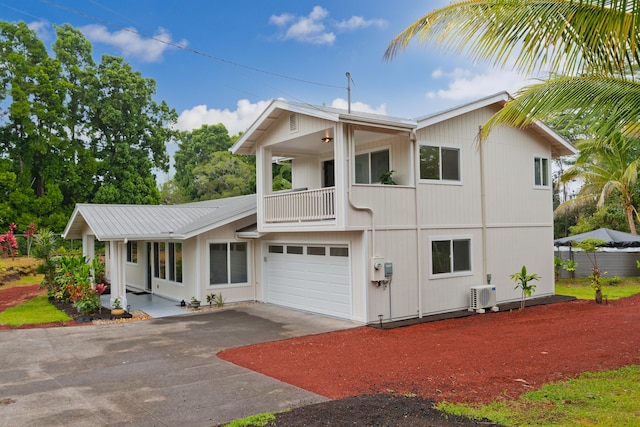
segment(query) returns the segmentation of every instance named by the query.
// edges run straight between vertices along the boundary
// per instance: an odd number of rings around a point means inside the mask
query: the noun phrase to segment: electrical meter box
[[[390,278],[393,274],[393,265],[391,262],[388,262],[384,263],[384,274],[386,278]]]
[[[376,282],[385,281],[384,257],[372,257],[371,260],[370,279],[372,282]]]

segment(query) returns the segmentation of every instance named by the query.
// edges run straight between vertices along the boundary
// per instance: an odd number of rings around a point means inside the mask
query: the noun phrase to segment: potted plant
[[[380,180],[381,184],[386,185],[397,185],[392,176],[395,171],[393,170],[388,170],[390,171],[383,172],[380,177]]]
[[[194,296],[193,297],[192,295],[190,304],[193,309],[197,310],[201,307],[200,306],[201,301],[199,300]]]
[[[111,313],[111,315],[118,316],[118,315],[122,315],[124,314],[124,310],[122,307],[121,302],[119,298],[115,298],[112,304]]]

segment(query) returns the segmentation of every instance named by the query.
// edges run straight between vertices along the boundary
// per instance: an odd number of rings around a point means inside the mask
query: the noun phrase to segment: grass
[[[42,261],[33,258],[25,257],[16,257],[15,259],[7,258],[0,258],[0,282],[2,285],[0,289],[6,289],[21,286],[41,283],[43,276],[42,274],[36,274],[37,267]],[[23,274],[19,280],[3,281],[1,276],[13,272],[17,272]]]
[[[59,310],[54,306],[50,304],[46,295],[42,295],[33,299],[0,312],[0,324],[15,326],[20,326],[30,324],[48,323],[52,322],[67,321],[72,319],[67,314]]]
[[[620,278],[612,278],[604,277],[601,279],[603,295],[607,295],[607,300],[615,300],[640,293],[640,277]],[[555,286],[555,294],[574,296],[579,299],[589,299],[593,300],[595,297],[595,292],[591,286],[591,282],[589,278],[578,278],[574,279],[557,279]]]
[[[479,419],[484,418],[508,426],[576,426],[587,425],[631,427],[640,425],[640,383],[640,366],[629,366],[617,370],[597,373],[586,373],[574,379],[545,385],[539,390],[526,393],[516,400],[508,401],[497,401],[488,405],[478,406],[464,404],[440,403],[437,408],[449,413]]]
[[[264,413],[262,414],[254,415],[241,419],[233,421],[225,425],[224,427],[235,427],[258,426],[264,426],[275,419],[274,413]]]

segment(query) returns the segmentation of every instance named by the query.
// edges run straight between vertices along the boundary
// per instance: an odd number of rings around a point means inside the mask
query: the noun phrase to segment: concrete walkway
[[[187,309],[181,308],[177,302],[172,300],[148,293],[137,294],[132,292],[127,292],[127,304],[130,310],[140,310],[153,317],[154,318],[159,318],[180,315],[187,313]],[[104,307],[110,307],[110,295],[101,295],[101,302]],[[128,307],[122,307],[126,309]]]
[[[218,359],[215,355],[221,349],[355,327],[354,323],[262,304],[254,304],[244,307],[120,324],[0,331],[0,427],[37,426],[211,426],[256,413],[283,410],[326,400],[320,396]]]

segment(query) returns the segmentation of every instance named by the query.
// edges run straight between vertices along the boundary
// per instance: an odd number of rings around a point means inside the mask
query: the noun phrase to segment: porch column
[[[122,308],[126,309],[127,305],[126,290],[126,274],[125,270],[126,258],[126,247],[123,242],[111,241],[109,243],[110,260],[109,261],[111,273],[111,292],[110,303],[112,307],[115,298],[119,298]]]
[[[85,258],[90,265],[95,255],[95,236],[90,234],[83,234],[82,243],[82,254]],[[95,281],[95,272],[92,270],[91,274],[93,283]]]
[[[83,234],[82,241],[82,254],[90,263],[93,258],[95,254],[95,236],[91,234]]]

